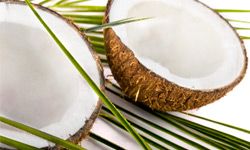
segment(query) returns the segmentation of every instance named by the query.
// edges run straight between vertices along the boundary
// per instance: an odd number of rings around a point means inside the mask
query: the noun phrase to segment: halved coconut
[[[117,80],[125,94],[133,100],[142,103],[151,108],[162,111],[182,111],[197,108],[212,102],[222,97],[240,82],[246,72],[247,64],[247,59],[245,47],[237,34],[231,26],[221,16],[205,5],[195,0],[115,0],[109,2],[107,8],[105,22],[110,22],[126,18],[134,17],[138,18],[153,17],[147,20],[110,28],[105,30],[105,39],[108,61],[115,79]]]
[[[76,143],[83,138],[87,136],[90,129],[99,112],[101,105],[99,98],[93,91],[71,63],[66,57],[35,16],[30,9],[24,2],[12,1],[1,1],[0,4],[0,108],[0,115],[31,126],[61,138],[70,140]],[[42,6],[36,5],[37,11],[47,23],[62,42],[70,51],[70,52],[97,84],[103,87],[103,76],[99,61],[96,56],[90,48],[83,35],[81,34],[76,26],[56,13]],[[8,126],[1,123],[0,131],[1,135],[41,148],[53,145],[44,140]],[[1,143],[0,147],[8,147]]]

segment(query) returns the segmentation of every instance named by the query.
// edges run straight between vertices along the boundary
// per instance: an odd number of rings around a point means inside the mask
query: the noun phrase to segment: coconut
[[[98,97],[67,58],[37,19],[30,9],[24,2],[16,1],[1,1],[0,4],[0,108],[0,115],[36,128],[43,131],[63,139],[67,139],[75,143],[77,143],[88,135],[90,129],[98,114],[101,107],[101,103]],[[79,29],[69,21],[65,19],[55,12],[41,6],[35,5],[36,9],[49,26],[79,63],[92,78],[97,85],[103,88],[103,72],[98,59],[86,41],[85,36],[81,34]],[[1,123],[0,128],[1,135],[41,148],[50,147],[54,145],[44,140]],[[5,148],[9,148],[1,143],[0,147]]]
[[[129,0],[125,1],[115,0],[110,0],[108,3],[104,21],[106,23],[132,17],[139,18],[149,17],[151,19],[106,29],[105,32],[105,42],[107,53],[108,62],[115,79],[119,84],[124,93],[132,100],[159,111],[183,111],[198,108],[213,102],[219,99],[234,88],[242,79],[246,73],[247,65],[247,59],[246,50],[239,36],[228,22],[217,13],[207,6],[202,3],[195,0]]]

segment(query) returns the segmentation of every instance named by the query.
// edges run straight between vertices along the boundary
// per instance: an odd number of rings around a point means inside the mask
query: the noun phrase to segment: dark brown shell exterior
[[[95,58],[98,70],[99,70],[100,80],[101,82],[99,88],[104,92],[105,92],[104,81],[103,69],[99,58],[95,51],[92,49],[92,45],[88,42],[87,37],[73,22],[63,17],[59,14],[56,12],[52,10],[37,4],[32,4],[36,7],[34,8],[40,9],[53,15],[64,21],[76,31],[82,37],[83,43],[84,41],[87,45],[93,57]],[[100,112],[102,105],[102,103],[100,99],[99,100],[96,105],[95,109],[92,113],[90,117],[83,123],[83,127],[73,135],[71,135],[69,139],[66,139],[69,141],[73,143],[77,144],[88,136],[93,125]],[[25,2],[16,0],[0,0],[0,3],[12,4],[25,5],[26,5]],[[51,150],[64,149],[59,146],[56,146],[52,147],[45,147],[41,149],[53,149]],[[7,150],[9,149],[1,148],[0,146],[0,150],[3,149]]]
[[[225,86],[221,88],[210,90],[194,90],[183,87],[171,82],[164,78],[156,74],[142,65],[134,55],[133,51],[126,46],[116,34],[112,28],[107,28],[104,33],[105,39],[105,44],[107,52],[107,56],[108,62],[112,72],[115,79],[119,84],[121,88],[125,95],[135,102],[138,102],[152,109],[164,112],[171,111],[183,111],[198,108],[202,106],[206,105],[215,101],[226,95],[230,91],[241,81],[244,76],[246,72],[247,66],[247,59],[246,50],[244,46],[243,41],[239,38],[239,40],[242,44],[242,47],[245,58],[245,63],[240,75],[232,82]],[[112,6],[112,0],[110,0],[108,3],[104,21],[105,23],[109,23],[109,12]],[[214,12],[218,15],[223,19],[218,13]],[[210,8],[203,4],[205,7]],[[234,33],[239,37],[237,33]]]

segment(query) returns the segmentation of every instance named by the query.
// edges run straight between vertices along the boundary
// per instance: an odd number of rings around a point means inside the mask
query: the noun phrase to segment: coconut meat
[[[122,42],[132,50],[141,63],[149,69],[161,76],[181,86],[193,89],[206,90],[214,89],[223,87],[229,84],[240,75],[245,61],[244,53],[239,38],[229,24],[214,12],[199,2],[192,0],[130,0],[124,1],[114,0],[110,10],[109,16],[110,22],[126,18],[135,17],[137,18],[152,17],[151,19],[119,26],[113,28],[117,35],[121,38]]]
[[[7,4],[2,2],[0,5],[0,99],[0,115],[18,121],[36,128],[61,138],[66,139],[77,132],[82,127],[96,109],[98,102],[98,98],[85,81],[66,57],[59,48],[27,6],[18,4]],[[100,76],[96,62],[89,49],[79,33],[67,23],[57,16],[39,8],[38,13],[41,15],[54,32],[70,51],[70,52],[84,68],[88,74],[92,77],[96,84],[100,85]],[[1,135],[38,147],[46,147],[50,144],[46,141],[3,124],[0,122],[0,131]],[[0,147],[5,147],[4,145],[0,144]]]

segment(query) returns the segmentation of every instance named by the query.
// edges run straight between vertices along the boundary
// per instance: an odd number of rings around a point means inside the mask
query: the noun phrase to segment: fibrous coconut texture
[[[67,139],[75,143],[77,143],[88,135],[90,129],[100,110],[101,103],[98,97],[63,53],[34,15],[30,9],[24,2],[16,1],[1,1],[0,2],[0,115],[36,128],[43,131],[63,139]],[[96,84],[103,88],[103,76],[99,61],[85,40],[85,36],[81,34],[77,27],[67,20],[63,18],[58,14],[48,9],[35,4],[35,8],[48,25],[79,63],[92,78]],[[53,147],[53,144],[37,137],[9,126],[0,123],[0,133],[2,135],[39,148]],[[0,143],[0,148],[9,148],[9,147]]]
[[[217,13],[205,5],[197,1],[193,0],[129,0],[125,1],[115,0],[110,0],[107,6],[105,23],[131,17],[140,18],[150,17],[151,19],[106,29],[105,32],[105,43],[107,51],[107,58],[114,77],[119,84],[125,94],[132,100],[143,104],[153,109],[165,112],[168,111],[183,111],[198,108],[218,100],[235,87],[242,79],[246,73],[247,65],[247,59],[245,47],[239,37],[230,24],[226,21]]]

